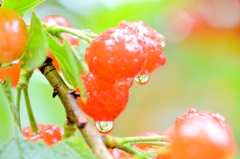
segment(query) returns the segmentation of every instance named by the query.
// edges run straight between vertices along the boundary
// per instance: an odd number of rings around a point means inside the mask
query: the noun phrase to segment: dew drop
[[[165,47],[166,43],[166,38],[161,34],[159,34],[159,37],[161,41],[161,46],[164,47]]]
[[[113,128],[114,126],[114,122],[112,121],[95,121],[95,126],[100,133],[106,134],[110,132]]]
[[[149,74],[142,74],[137,76],[133,79],[137,82],[137,83],[143,85],[147,83],[149,83],[147,82],[151,79],[150,78]]]

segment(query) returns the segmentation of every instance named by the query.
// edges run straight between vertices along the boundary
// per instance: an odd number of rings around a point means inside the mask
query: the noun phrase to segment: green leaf
[[[28,141],[23,138],[19,131],[17,136],[12,137],[8,142],[0,147],[0,159],[96,159],[96,157],[92,151],[83,141],[76,137],[71,137],[65,140],[63,140],[59,143],[55,145],[50,147],[45,144],[41,141],[33,143]]]
[[[64,40],[64,44],[62,45],[60,45],[50,34],[46,34],[48,35],[49,48],[52,53],[56,58],[58,63],[59,64],[62,71],[65,79],[69,84],[75,88],[79,87],[81,93],[81,97],[83,101],[86,101],[86,94],[84,85],[80,79],[80,74],[78,69],[76,66],[76,61],[74,58],[73,50],[72,49],[68,41],[66,40]]]
[[[48,45],[46,32],[44,30],[41,24],[41,22],[38,18],[36,14],[33,12],[32,14],[30,30],[29,37],[29,41],[28,46],[21,60],[22,61],[24,61],[24,63],[21,67],[29,71],[39,66],[45,61],[46,57],[45,53],[46,53]]]
[[[24,13],[32,8],[33,8],[44,1],[45,0],[3,0],[3,2],[2,7],[6,8],[10,8],[16,10],[19,14],[23,15]]]

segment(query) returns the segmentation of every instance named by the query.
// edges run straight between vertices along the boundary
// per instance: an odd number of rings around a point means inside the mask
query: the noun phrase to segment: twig
[[[76,100],[78,95],[74,90],[69,89],[65,83],[52,64],[52,59],[48,57],[44,63],[39,67],[39,69],[48,81],[55,91],[60,99],[66,111],[67,123],[72,124],[76,124],[79,130],[82,134],[88,144],[92,149],[96,156],[100,159],[113,159],[113,157],[111,156],[102,140],[101,136],[97,131],[91,124],[87,124],[87,118],[80,108]]]
[[[64,33],[68,33],[77,37],[84,40],[89,43],[91,43],[92,39],[98,35],[96,34],[87,32],[87,31],[75,29],[73,28],[66,27],[54,25],[48,25],[44,24],[44,25],[49,33],[56,36],[60,38],[62,38],[61,35],[61,33],[66,32]]]
[[[33,73],[33,71],[27,71],[23,69],[21,69],[20,75],[20,79],[19,79],[17,87],[17,112],[20,118],[20,103],[21,91],[23,91],[25,102],[27,110],[32,133],[38,133],[38,128],[37,123],[34,116],[31,105],[29,97],[28,88],[29,81]],[[20,123],[20,119],[19,117],[19,121]]]

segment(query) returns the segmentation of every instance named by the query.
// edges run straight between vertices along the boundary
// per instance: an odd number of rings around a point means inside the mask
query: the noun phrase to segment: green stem
[[[4,65],[0,64],[0,68],[7,68],[11,66],[15,65],[19,62],[18,61],[14,61],[10,63]]]
[[[116,137],[109,135],[105,135],[102,137],[105,144],[108,148],[117,148],[125,151],[129,153],[142,156],[146,158],[148,158],[156,154],[156,152],[145,152],[136,148],[134,145],[139,144],[146,144],[156,146],[162,146],[162,148],[164,148],[170,145],[170,143],[162,141],[168,138],[167,136],[142,136],[128,137],[122,138]]]
[[[126,144],[124,145],[120,145],[118,148],[128,153],[141,156],[143,159],[151,159],[151,155],[140,150],[134,147],[130,144]]]
[[[68,33],[75,36],[88,42],[89,43],[91,43],[92,39],[97,36],[96,34],[87,32],[87,31],[75,29],[73,28],[66,27],[54,25],[48,25],[44,24],[47,30],[47,31],[53,35],[60,37],[61,37],[60,34],[64,32],[67,33]]]
[[[17,93],[16,105],[16,109],[18,117],[18,123],[21,129],[21,123],[20,108],[20,104],[21,98],[22,88],[18,85],[16,89]]]
[[[33,112],[31,106],[29,97],[28,90],[27,88],[23,88],[23,90],[26,106],[27,110],[30,123],[32,133],[38,133],[38,128],[37,123],[33,114]]]
[[[136,136],[134,137],[128,137],[122,138],[122,142],[123,144],[128,143],[137,144],[145,142],[162,142],[168,138],[168,136]]]
[[[77,61],[78,64],[80,64],[76,66],[80,66],[78,68],[80,72],[81,73],[85,74],[89,72],[89,69],[86,63],[82,58],[76,51],[77,50],[72,49],[74,54],[74,56]]]
[[[34,114],[32,110],[32,109],[29,97],[28,88],[28,84],[31,77],[33,73],[33,71],[27,71],[23,69],[21,69],[19,83],[18,81],[17,90],[17,112],[19,115],[20,117],[20,105],[21,95],[21,91],[23,91],[25,102],[28,114],[28,116],[31,128],[32,133],[38,133],[38,128],[37,123],[35,119]]]

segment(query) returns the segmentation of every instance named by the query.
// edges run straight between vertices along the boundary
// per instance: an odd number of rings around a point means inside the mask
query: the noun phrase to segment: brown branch
[[[48,57],[44,63],[39,67],[39,69],[45,77],[47,79],[54,90],[53,95],[54,96],[58,95],[65,109],[66,113],[67,123],[70,124],[76,124],[79,130],[82,134],[88,144],[92,149],[96,156],[100,159],[113,159],[113,158],[108,151],[104,143],[103,143],[101,135],[98,132],[91,124],[87,124],[87,118],[80,108],[79,108],[77,100],[76,100],[79,95],[73,90],[69,89],[67,85],[65,83],[52,64],[52,59]]]

